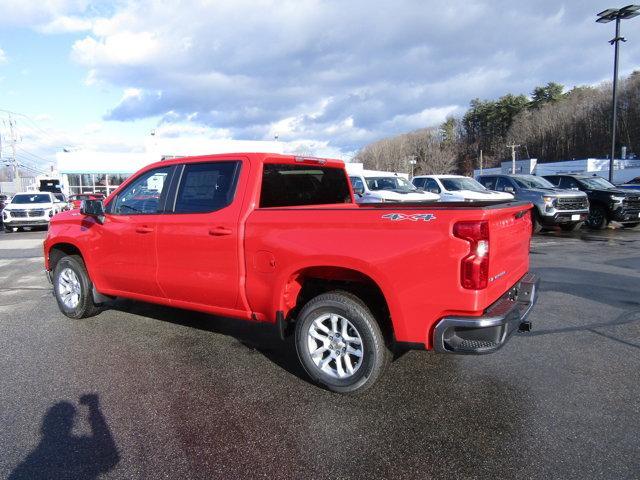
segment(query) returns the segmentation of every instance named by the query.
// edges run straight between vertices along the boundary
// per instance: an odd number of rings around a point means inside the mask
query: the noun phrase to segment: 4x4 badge
[[[391,214],[386,214],[381,217],[387,219],[394,221],[401,221],[405,220],[416,221],[428,221],[435,220],[436,216],[433,214],[416,214],[410,215],[399,213],[389,213]]]

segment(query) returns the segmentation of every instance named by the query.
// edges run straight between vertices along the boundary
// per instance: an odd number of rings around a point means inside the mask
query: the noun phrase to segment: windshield
[[[532,175],[522,175],[517,177],[512,177],[512,178],[520,188],[526,188],[524,189],[535,188],[543,188],[547,189],[556,187],[548,181],[546,179]]]
[[[589,178],[580,178],[579,180],[582,184],[588,188],[593,189],[615,189],[616,187],[612,184],[603,178],[599,177],[591,177]]]
[[[446,190],[451,191],[457,191],[464,190],[478,192],[487,192],[487,189],[477,181],[471,178],[462,177],[458,178],[440,178],[440,181]]]
[[[25,194],[21,194],[15,196],[12,200],[11,204],[27,204],[46,203],[50,203],[51,199],[49,195],[45,194],[35,194],[31,195]]]
[[[417,188],[410,183],[403,177],[389,176],[387,177],[367,177],[366,182],[369,189],[373,191],[380,190],[387,190],[408,192],[409,191],[417,191]]]

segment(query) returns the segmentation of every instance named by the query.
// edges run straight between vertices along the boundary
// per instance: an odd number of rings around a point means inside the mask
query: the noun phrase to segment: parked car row
[[[413,178],[411,183],[397,174],[365,171],[349,177],[358,203],[439,201],[451,202],[506,201],[512,200],[527,201],[533,203],[532,228],[535,233],[545,228],[558,227],[566,231],[576,231],[585,224],[592,229],[604,229],[612,221],[620,223],[623,227],[632,228],[640,225],[640,183],[631,182],[618,188],[601,177],[569,174],[542,176],[515,174],[494,174],[480,175],[477,179],[456,175],[420,175]]]

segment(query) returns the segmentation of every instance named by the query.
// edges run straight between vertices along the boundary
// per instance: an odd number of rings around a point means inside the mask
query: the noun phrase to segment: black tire
[[[535,234],[541,232],[543,228],[541,223],[540,220],[539,215],[535,208],[532,212],[532,233]]]
[[[4,224],[3,228],[6,234],[7,233],[12,233],[13,231],[13,227],[12,227],[5,225]]]
[[[574,222],[576,223],[572,223],[560,224],[560,226],[561,230],[569,232],[577,231],[578,230],[583,226],[584,222]]]
[[[364,302],[358,297],[348,292],[337,290],[319,295],[308,302],[301,311],[296,322],[295,339],[297,353],[301,363],[308,375],[318,384],[332,391],[345,394],[353,394],[362,392],[374,385],[384,371],[391,358],[391,353],[387,345],[379,324],[374,316]],[[358,357],[349,355],[346,351],[342,352],[342,357],[349,356],[349,365],[353,366],[354,361],[357,365],[353,373],[346,378],[338,378],[322,370],[314,361],[311,354],[309,344],[309,332],[315,321],[330,314],[335,314],[348,321],[350,338],[353,337],[354,328],[361,340],[361,363],[358,364]],[[337,359],[328,360],[328,367],[338,372]],[[330,348],[322,361],[333,355]],[[340,363],[346,365],[346,359],[342,359]],[[334,367],[330,367],[333,362]]]
[[[634,228],[640,225],[640,222],[636,222],[634,223],[628,223],[622,224],[623,228],[627,228],[629,229]]]
[[[589,228],[597,230],[602,230],[607,228],[609,222],[607,218],[605,209],[598,205],[593,205],[590,209],[589,214],[586,223]]]
[[[69,255],[61,258],[57,263],[53,275],[53,282],[54,292],[59,308],[63,314],[70,318],[77,319],[87,318],[95,315],[99,313],[100,309],[93,301],[93,285],[90,279],[83,261],[81,257],[77,255]],[[62,299],[61,292],[61,284],[60,275],[68,269],[72,270],[76,277],[79,283],[79,292],[77,305],[73,306],[66,305]]]

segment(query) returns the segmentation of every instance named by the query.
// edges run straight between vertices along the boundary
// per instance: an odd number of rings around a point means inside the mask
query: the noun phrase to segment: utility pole
[[[512,174],[515,174],[515,167],[516,155],[515,148],[520,147],[520,145],[512,144],[511,145],[507,145],[508,148],[511,148],[512,166]]]
[[[21,190],[20,180],[19,169],[16,153],[16,143],[17,141],[15,129],[15,121],[11,117],[11,115],[9,115],[8,121],[10,133],[10,143],[12,151],[12,161],[14,169],[14,175],[13,180],[16,187],[16,192]]]

